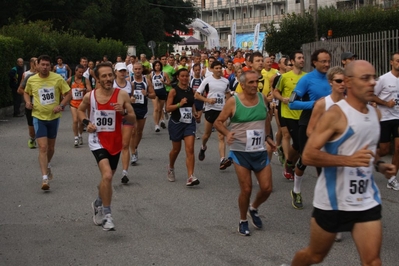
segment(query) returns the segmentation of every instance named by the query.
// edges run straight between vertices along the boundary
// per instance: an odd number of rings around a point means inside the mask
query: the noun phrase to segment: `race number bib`
[[[156,79],[154,81],[154,89],[157,90],[161,89],[165,86],[164,85],[161,80],[160,78]]]
[[[74,88],[73,90],[72,88],[72,99],[75,100],[82,100],[83,98],[83,91],[82,91],[78,89]]]
[[[261,151],[265,150],[265,141],[264,130],[260,129],[255,129],[257,130],[246,130],[247,141],[246,142],[246,148],[245,150],[249,152],[254,151]]]
[[[96,132],[111,132],[115,131],[115,127],[116,119],[115,121],[116,115],[116,114],[115,110],[96,110],[94,115],[95,119],[95,123],[96,127],[97,127]]]
[[[43,88],[39,89],[39,91],[40,103],[43,105],[47,105],[55,103],[55,91],[54,87],[51,87],[47,88]]]
[[[225,97],[226,96],[217,94],[216,101],[214,104],[215,107],[219,109],[223,109],[225,101]]]
[[[344,167],[344,184],[345,202],[350,205],[362,205],[366,203],[372,199],[370,194],[368,188],[371,184],[370,178],[373,171],[368,167],[356,167],[358,168]]]
[[[180,113],[181,116],[179,121],[183,123],[191,123],[192,121],[192,107],[183,107],[179,109]]]
[[[396,91],[392,93],[393,99],[395,102],[394,108],[397,113],[399,110],[399,91]]]
[[[144,95],[143,95],[141,90],[134,90],[134,93],[133,94],[136,100],[135,99],[135,103],[140,104],[144,104]]]

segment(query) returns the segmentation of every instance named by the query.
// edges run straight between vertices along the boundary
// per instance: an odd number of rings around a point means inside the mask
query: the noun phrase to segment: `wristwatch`
[[[126,109],[124,109],[124,114],[123,112],[122,116],[126,116],[128,113]]]

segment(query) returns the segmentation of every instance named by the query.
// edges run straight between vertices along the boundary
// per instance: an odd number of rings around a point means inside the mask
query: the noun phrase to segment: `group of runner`
[[[168,129],[172,147],[170,152],[167,178],[171,183],[176,180],[174,166],[183,141],[185,146],[188,187],[201,183],[194,173],[195,159],[194,151],[196,132],[203,111],[205,120],[201,146],[198,155],[200,161],[205,160],[206,144],[214,128],[218,131],[220,162],[219,169],[223,170],[234,164],[240,187],[239,199],[240,219],[238,230],[241,235],[250,235],[247,217],[255,228],[261,229],[263,225],[257,209],[272,193],[272,172],[270,161],[274,150],[284,167],[284,177],[295,182],[290,192],[294,209],[302,209],[301,183],[307,165],[317,166],[319,177],[315,191],[313,216],[311,222],[311,239],[309,247],[297,253],[291,265],[308,265],[319,262],[326,256],[338,232],[351,231],[359,251],[362,262],[366,265],[379,262],[379,248],[381,244],[381,197],[373,177],[373,168],[388,177],[387,187],[399,191],[399,184],[396,177],[399,160],[399,110],[396,106],[399,93],[399,52],[391,56],[392,69],[378,81],[373,66],[366,61],[356,60],[356,55],[350,52],[343,53],[341,58],[344,68],[331,66],[331,53],[323,48],[313,52],[310,59],[314,70],[306,74],[303,70],[305,59],[302,51],[295,51],[289,56],[281,57],[276,66],[273,55],[265,57],[257,51],[243,57],[240,51],[232,61],[196,53],[188,66],[187,58],[181,57],[178,64],[174,55],[162,56],[150,65],[142,55],[142,61],[131,64],[102,62],[90,69],[86,58],[82,58],[73,76],[70,69],[59,75],[51,71],[51,59],[47,56],[37,57],[37,68],[33,57],[30,73],[26,73],[18,91],[24,94],[29,128],[29,147],[39,146],[39,161],[43,179],[42,190],[48,190],[52,174],[50,162],[53,155],[60,115],[65,105],[69,104],[73,118],[74,146],[82,145],[83,124],[89,134],[89,145],[97,161],[101,174],[98,198],[92,203],[94,224],[101,225],[104,230],[115,230],[111,212],[112,182],[121,152],[123,169],[121,183],[129,183],[128,166],[138,161],[138,147],[142,137],[148,111],[148,98],[153,100],[155,133],[165,126],[169,116]],[[391,137],[396,141],[392,164],[377,159],[389,153]],[[250,203],[252,188],[251,171],[254,171],[260,188],[254,200]],[[274,136],[270,127],[273,116],[277,120],[278,130]],[[365,239],[368,233],[376,236],[371,246]],[[226,156],[226,140],[230,147],[230,153]],[[381,117],[381,137],[378,129]],[[371,104],[378,105],[377,111]]]

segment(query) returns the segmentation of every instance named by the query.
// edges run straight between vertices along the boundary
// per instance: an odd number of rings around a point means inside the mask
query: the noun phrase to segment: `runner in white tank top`
[[[337,232],[350,231],[360,256],[360,261],[365,265],[381,265],[380,255],[382,234],[381,213],[381,199],[379,191],[374,180],[373,171],[374,167],[388,178],[397,170],[394,165],[380,161],[376,151],[379,138],[379,125],[380,113],[367,103],[372,100],[375,83],[375,69],[368,61],[358,60],[349,64],[345,70],[345,85],[347,89],[347,98],[335,104],[327,110],[317,124],[307,143],[302,155],[303,163],[310,166],[323,167],[322,173],[318,178],[315,190],[313,216],[311,220],[311,235],[308,247],[297,252],[290,265],[308,265],[321,262],[327,255],[332,246]],[[357,77],[368,76],[364,80]],[[342,258],[342,264],[345,264],[345,258]]]

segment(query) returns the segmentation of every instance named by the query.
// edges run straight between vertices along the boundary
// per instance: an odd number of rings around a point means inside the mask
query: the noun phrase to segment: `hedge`
[[[12,105],[12,97],[11,90],[9,86],[9,79],[8,74],[12,67],[16,66],[16,61],[23,53],[23,43],[21,40],[14,38],[0,35],[0,51],[2,51],[0,54],[0,108]]]
[[[85,37],[77,31],[63,31],[61,32],[53,30],[51,22],[43,21],[38,21],[36,22],[30,22],[26,24],[22,23],[5,26],[0,30],[1,35],[18,38],[23,41],[24,45],[23,57],[26,61],[31,57],[46,54],[50,56],[54,59],[59,55],[63,57],[65,63],[75,64],[79,62],[81,57],[84,56],[93,61],[102,59],[105,54],[112,60],[118,55],[125,56],[127,53],[127,47],[120,41],[104,38],[100,40]]]
[[[65,63],[75,65],[79,63],[82,55],[93,61],[102,59],[103,55],[108,55],[111,61],[118,55],[124,57],[127,53],[127,48],[122,42],[106,38],[98,39],[85,37],[79,33],[74,31],[60,32],[53,30],[50,22],[39,21],[34,23],[30,22],[26,24],[13,24],[0,29],[0,59],[0,108],[12,105],[12,98],[9,86],[8,72],[16,63],[16,59],[22,57],[26,62],[32,57],[38,57],[39,55],[46,54],[52,57],[55,64],[55,58],[59,55],[63,57]]]

